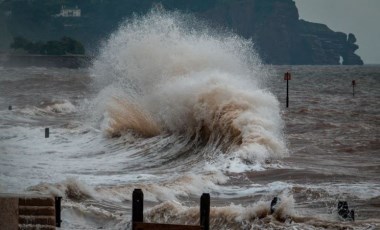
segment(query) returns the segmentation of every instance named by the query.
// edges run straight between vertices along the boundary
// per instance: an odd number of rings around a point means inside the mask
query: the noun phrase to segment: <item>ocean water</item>
[[[199,224],[199,198],[202,193],[211,193],[211,229],[319,229],[323,228],[376,229],[380,227],[380,65],[352,66],[274,66],[262,65],[254,50],[254,44],[228,32],[216,32],[186,16],[175,13],[153,13],[127,21],[100,48],[99,55],[89,69],[42,68],[38,67],[16,68],[0,67],[0,193],[38,193],[62,196],[62,229],[130,229],[132,192],[136,188],[143,189],[145,200],[144,220],[162,223]],[[337,213],[337,202],[346,200],[350,208],[355,210],[355,222],[342,220]],[[289,109],[285,107],[286,87],[283,75],[287,71],[291,72]],[[276,196],[281,199],[274,213],[270,215],[270,202]],[[356,80],[355,96],[352,95],[351,80]],[[50,138],[43,137],[45,127],[50,128]]]

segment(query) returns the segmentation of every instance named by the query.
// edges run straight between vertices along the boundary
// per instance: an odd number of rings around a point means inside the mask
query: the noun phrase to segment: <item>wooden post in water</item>
[[[355,91],[356,81],[354,80],[352,80],[353,94],[353,98],[355,95]]]
[[[12,110],[12,106],[10,105],[9,104],[8,110]]]
[[[45,128],[45,138],[49,138],[49,128]]]
[[[143,203],[144,197],[143,193],[141,189],[134,189],[132,196],[132,230],[136,230],[134,228],[134,222],[143,222]]]
[[[289,80],[291,80],[291,74],[288,72],[287,71],[284,75],[284,81],[285,79],[287,83],[286,94],[286,106],[288,109],[289,105]]]
[[[210,220],[209,218],[210,214],[210,197],[209,193],[203,193],[200,200],[201,200],[200,209],[200,224],[203,228],[203,230],[209,230],[209,226]]]
[[[56,223],[56,227],[61,227],[61,221],[62,223],[61,216],[61,201],[62,197],[55,197],[55,207]]]

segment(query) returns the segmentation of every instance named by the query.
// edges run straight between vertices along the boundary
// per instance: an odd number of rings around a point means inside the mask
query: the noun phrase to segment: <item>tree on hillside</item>
[[[67,37],[63,37],[61,40],[61,42],[65,48],[66,52],[72,54],[84,54],[85,52],[85,50],[82,44],[79,42],[71,38]]]
[[[18,36],[14,37],[14,39],[13,43],[11,43],[10,47],[14,49],[26,49],[26,48],[30,42],[28,40],[21,36]]]
[[[22,49],[26,51],[30,54],[54,55],[63,55],[72,54],[81,55],[85,54],[85,49],[81,43],[69,37],[64,37],[59,41],[54,40],[48,41],[44,43],[40,41],[32,42],[20,36],[16,36],[18,37],[14,37],[14,42],[9,46],[14,49]]]

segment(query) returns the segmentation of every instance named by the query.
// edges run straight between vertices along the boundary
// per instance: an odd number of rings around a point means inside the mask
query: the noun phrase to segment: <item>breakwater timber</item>
[[[0,214],[0,229],[5,230],[12,230],[16,229],[25,230],[40,229],[49,230],[53,230],[61,226],[61,197],[56,197],[37,195],[0,194],[0,203],[1,207]]]

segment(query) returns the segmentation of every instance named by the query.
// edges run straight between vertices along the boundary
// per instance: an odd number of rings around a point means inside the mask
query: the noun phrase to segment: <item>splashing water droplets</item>
[[[210,30],[201,23],[190,17],[174,13],[152,11],[144,17],[136,17],[122,25],[117,32],[113,34],[103,48],[92,69],[95,80],[99,86],[113,89],[109,96],[108,105],[109,126],[107,130],[111,136],[117,136],[129,131],[147,137],[164,134],[192,136],[206,144],[213,144],[226,153],[235,153],[239,157],[249,161],[264,160],[268,158],[285,156],[287,152],[282,135],[283,122],[279,114],[279,103],[272,94],[260,89],[259,86],[266,77],[266,73],[253,49],[253,43],[230,33],[218,33]],[[102,97],[108,94],[103,92]]]

